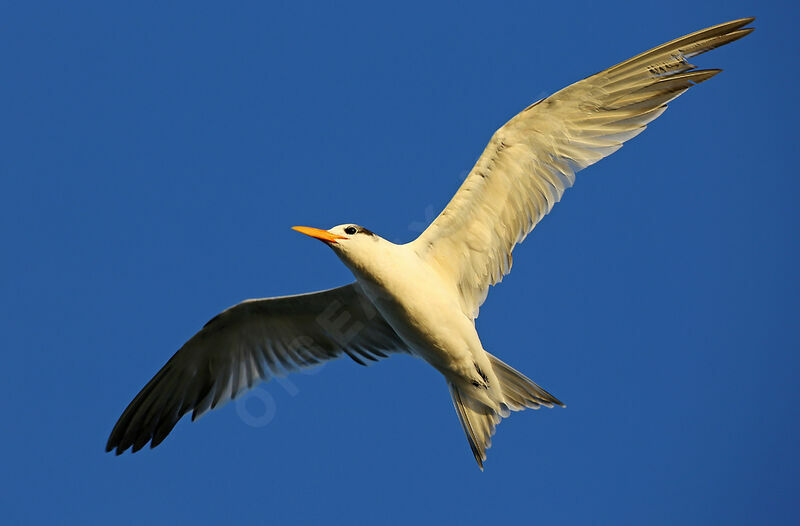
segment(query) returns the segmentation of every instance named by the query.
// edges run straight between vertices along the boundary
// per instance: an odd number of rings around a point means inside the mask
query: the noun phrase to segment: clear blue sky
[[[267,3],[207,4],[44,2],[6,5],[1,18],[2,84],[0,231],[5,249],[0,262],[0,317],[4,333],[0,505],[6,524],[392,523],[397,524],[785,524],[798,516],[798,396],[799,346],[797,121],[797,6],[788,2],[724,1],[635,4],[613,1],[394,4],[390,7]],[[726,72],[681,97],[646,131],[610,158],[579,174],[577,184],[516,252],[514,272],[492,291],[477,323],[485,346],[566,401],[568,408],[515,414],[500,425],[483,474],[476,468],[441,377],[420,361],[398,356],[366,369],[346,360],[260,387],[255,396],[179,426],[159,448],[119,457],[102,452],[109,432],[124,406],[180,345],[218,311],[243,299],[315,290],[345,283],[352,277],[327,248],[288,229],[297,224],[327,227],[352,220],[394,241],[411,240],[451,196],[495,129],[535,99],[666,40],[710,25],[743,16],[758,16],[754,35],[692,61]]]

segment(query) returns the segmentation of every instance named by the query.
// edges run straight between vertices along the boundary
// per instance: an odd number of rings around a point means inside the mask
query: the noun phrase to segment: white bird
[[[446,208],[417,239],[404,245],[393,244],[359,225],[345,224],[326,230],[298,226],[294,229],[325,242],[352,272],[357,281],[341,287],[309,294],[243,301],[214,317],[168,361],[127,407],[111,433],[105,450],[119,454],[131,447],[134,452],[150,442],[152,448],[162,442],[181,417],[192,410],[192,419],[236,396],[260,380],[345,355],[362,364],[400,352],[419,357],[438,370],[447,381],[456,411],[481,470],[497,423],[511,411],[563,404],[558,399],[484,349],[474,323],[488,290],[511,270],[511,252],[574,183],[576,172],[613,153],[665,111],[667,104],[692,86],[716,76],[718,69],[697,70],[687,59],[750,34],[751,17],[714,26],[671,41],[589,77],[527,107],[495,132],[476,164]]]

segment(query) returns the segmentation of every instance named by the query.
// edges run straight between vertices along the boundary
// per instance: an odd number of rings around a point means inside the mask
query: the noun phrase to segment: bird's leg
[[[470,379],[470,383],[474,386],[478,388],[485,389],[489,389],[489,380],[488,376],[487,376],[476,362],[473,362],[474,367],[479,379]]]

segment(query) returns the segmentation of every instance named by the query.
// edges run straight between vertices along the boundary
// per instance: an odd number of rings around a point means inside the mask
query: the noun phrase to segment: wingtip
[[[566,404],[548,392],[547,395],[549,395],[549,400],[546,400],[549,402],[554,405],[556,405],[563,408],[566,408]]]
[[[131,449],[131,452],[134,453],[138,452],[140,450],[150,441],[148,437],[148,440],[147,440],[143,442],[134,443]]]
[[[732,42],[742,38],[752,33],[757,28],[753,27],[748,27],[744,28],[741,28],[734,31],[730,32],[731,37],[732,36],[730,41]]]
[[[743,18],[737,19],[721,24],[722,25],[729,25],[736,29],[750,24],[756,20],[756,17],[745,17]]]
[[[740,34],[739,38],[747,35],[753,32],[757,28],[753,27],[743,27],[752,23],[757,18],[753,17],[749,17],[741,19],[731,22],[735,25],[730,32]]]
[[[108,440],[105,446],[105,452],[108,453],[114,451],[116,455],[120,455],[124,450],[120,450],[120,444],[115,440],[113,434]]]
[[[746,36],[755,31],[756,28],[754,27],[749,27],[738,30],[738,32],[742,33],[742,36]]]

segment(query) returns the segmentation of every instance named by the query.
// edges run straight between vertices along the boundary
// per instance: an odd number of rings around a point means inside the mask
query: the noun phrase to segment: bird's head
[[[358,225],[349,223],[336,226],[326,230],[309,227],[299,226],[291,227],[297,231],[317,239],[331,247],[347,266],[354,270],[369,272],[370,267],[375,263],[376,252],[381,252],[378,247],[387,244],[385,240],[367,229]]]

